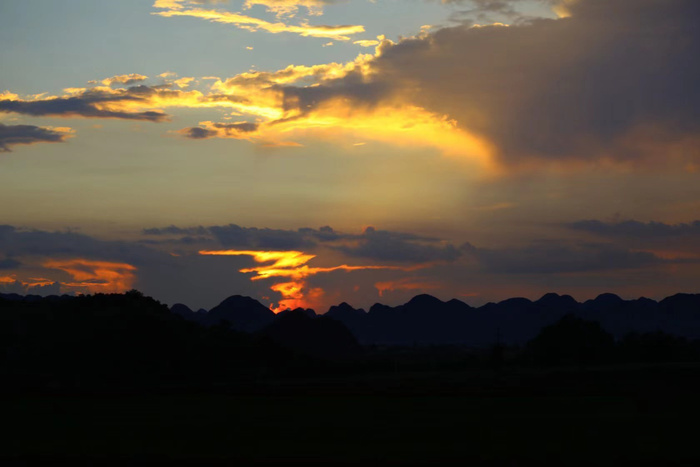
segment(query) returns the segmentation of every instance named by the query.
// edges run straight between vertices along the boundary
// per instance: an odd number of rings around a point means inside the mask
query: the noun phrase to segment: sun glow
[[[270,289],[282,295],[282,299],[276,304],[269,304],[270,309],[276,313],[283,311],[289,308],[308,308],[315,304],[324,292],[322,288],[309,288],[306,278],[317,274],[338,271],[383,270],[393,270],[410,271],[430,266],[425,264],[406,267],[401,266],[379,265],[353,266],[344,264],[330,267],[311,267],[306,264],[317,256],[297,251],[262,251],[240,250],[201,250],[198,254],[213,256],[251,256],[260,266],[241,269],[241,273],[252,273],[251,281],[276,278],[284,278],[285,282],[278,282],[272,285]]]

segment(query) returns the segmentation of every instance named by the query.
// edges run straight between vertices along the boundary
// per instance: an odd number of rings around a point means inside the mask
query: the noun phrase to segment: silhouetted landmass
[[[700,294],[678,294],[658,302],[645,298],[625,300],[613,294],[601,294],[597,298],[580,303],[569,296],[550,293],[535,301],[524,298],[513,298],[475,308],[455,299],[445,302],[429,295],[418,295],[405,304],[393,307],[377,303],[367,311],[355,308],[344,302],[329,309],[325,316],[343,323],[362,345],[465,345],[483,348],[492,346],[497,340],[507,345],[522,345],[534,338],[542,329],[570,314],[582,319],[597,322],[618,340],[631,333],[644,334],[661,332],[691,339],[700,339]],[[260,303],[248,297],[232,296],[208,312],[201,310],[195,313],[183,305],[174,305],[170,311],[207,326],[226,321],[236,330],[255,332],[274,321],[275,315]],[[310,317],[316,317],[314,310],[301,310]]]
[[[0,367],[3,421],[10,429],[0,453],[2,465],[134,465],[225,465],[258,463],[280,465],[444,465],[514,466],[531,465],[698,465],[694,426],[700,413],[700,341],[693,340],[699,298],[695,295],[677,295],[659,302],[644,299],[628,301],[607,294],[582,304],[551,293],[539,300],[513,299],[476,309],[456,300],[445,302],[423,294],[398,307],[375,305],[367,313],[342,303],[321,317],[311,310],[291,310],[275,315],[251,298],[232,296],[210,311],[194,311],[182,304],[168,307],[134,290],[126,294],[49,297],[0,295]],[[360,346],[351,331],[366,332],[381,342]]]
[[[304,309],[298,309],[280,313],[276,320],[261,330],[262,335],[268,337],[279,345],[319,358],[346,358],[360,355],[361,351],[360,347],[352,333],[341,323],[330,318],[311,316]]]
[[[287,370],[299,364],[299,359],[287,350],[262,337],[237,331],[227,324],[204,326],[183,319],[162,304],[133,290],[125,294],[36,298],[20,299],[15,296],[0,296],[0,355],[2,372],[11,387],[42,388],[101,388],[107,390],[134,387],[207,385],[248,379],[262,372]]]
[[[528,343],[528,351],[536,362],[552,365],[562,365],[603,364],[614,360],[615,344],[614,337],[605,331],[597,322],[587,321],[570,314],[565,316],[555,324],[545,327],[533,340]]]
[[[217,306],[213,308],[206,314],[200,316],[198,321],[206,325],[215,325],[224,322],[228,322],[233,329],[248,332],[258,331],[273,321],[275,317],[275,313],[252,298],[235,295],[226,299]]]
[[[496,367],[504,364],[589,365],[626,362],[691,362],[700,360],[700,346],[696,340],[700,332],[700,295],[676,295],[657,302],[647,299],[625,300],[608,293],[580,304],[568,296],[549,294],[536,301],[516,298],[473,308],[457,300],[445,302],[428,295],[418,295],[402,306],[373,305],[368,312],[354,309],[346,303],[331,308],[326,315],[317,316],[313,310],[288,310],[277,315],[251,297],[231,296],[213,309],[194,311],[179,303],[170,308],[134,290],[126,294],[51,297],[0,295],[0,330],[3,373],[19,386],[58,387],[216,384],[255,379],[262,375],[283,375],[347,370],[347,363],[333,366],[323,362],[352,359],[355,370],[382,371],[401,369],[450,368],[480,365]],[[438,353],[427,347],[444,349]]]

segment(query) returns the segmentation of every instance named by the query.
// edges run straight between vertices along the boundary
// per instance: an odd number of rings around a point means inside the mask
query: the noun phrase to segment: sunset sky
[[[322,312],[343,300],[359,308],[378,302],[396,305],[422,292],[475,305],[517,296],[535,299],[550,291],[584,300],[609,291],[627,298],[660,298],[678,292],[700,291],[700,1],[686,0],[4,0],[0,10],[0,292],[41,294],[140,291],[166,303],[210,308],[232,294],[250,295],[273,309],[302,306]]]

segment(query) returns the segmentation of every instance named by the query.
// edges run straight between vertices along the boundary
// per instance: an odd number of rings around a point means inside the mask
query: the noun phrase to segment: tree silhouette
[[[548,365],[601,363],[609,359],[613,356],[615,345],[613,336],[602,329],[599,323],[585,320],[578,318],[573,315],[567,315],[554,324],[546,327],[532,340],[528,343],[527,350],[535,362]]]

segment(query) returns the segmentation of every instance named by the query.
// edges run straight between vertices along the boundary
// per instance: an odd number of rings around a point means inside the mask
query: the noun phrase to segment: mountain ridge
[[[543,328],[570,314],[585,319],[599,322],[603,328],[618,338],[633,332],[640,333],[662,331],[688,338],[700,338],[700,294],[679,293],[657,301],[643,297],[627,301],[612,293],[602,293],[593,299],[579,302],[569,295],[547,293],[535,301],[521,297],[514,297],[497,302],[491,302],[476,308],[456,299],[444,301],[427,294],[417,295],[402,305],[392,306],[376,303],[367,310],[355,308],[346,302],[331,306],[326,313],[317,315],[314,310],[297,309],[311,319],[322,317],[338,321],[347,327],[360,343],[366,345],[406,345],[457,344],[483,347],[493,345],[498,338],[508,344],[522,344],[533,338]],[[256,332],[293,310],[286,310],[277,316],[253,298],[233,295],[206,313],[202,310],[183,314],[185,318],[210,326],[226,321],[234,329],[249,332]],[[183,316],[181,305],[173,305],[170,310]]]

